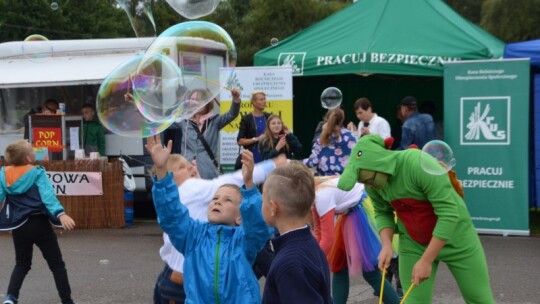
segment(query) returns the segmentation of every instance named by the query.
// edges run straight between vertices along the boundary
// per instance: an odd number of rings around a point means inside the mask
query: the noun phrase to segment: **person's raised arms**
[[[240,103],[241,102],[240,95],[240,90],[236,88],[232,88],[234,89],[231,89],[232,101],[236,103]]]
[[[166,164],[172,149],[172,140],[168,140],[167,146],[162,145],[161,141],[161,137],[159,135],[155,135],[147,138],[147,143],[145,144],[145,148],[152,158],[154,165],[156,169],[156,176],[157,180],[159,180],[166,176],[167,172]]]
[[[253,177],[254,164],[254,160],[252,152],[246,149],[241,152],[242,154],[242,172],[244,183],[246,190],[250,189],[254,186]]]

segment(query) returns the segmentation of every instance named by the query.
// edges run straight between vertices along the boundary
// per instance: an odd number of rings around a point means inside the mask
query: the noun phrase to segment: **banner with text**
[[[529,60],[498,60],[451,63],[444,65],[444,124],[445,140],[453,149],[456,160],[455,169],[465,191],[465,199],[475,227],[481,233],[529,235],[528,205],[529,137],[529,99],[529,75],[530,65]]]
[[[53,127],[33,127],[32,130],[33,146],[41,148],[48,148],[48,151],[53,152],[62,152],[63,148],[62,137],[62,129]]]
[[[61,171],[63,172],[48,171],[47,174],[52,184],[57,196],[98,196],[103,195],[102,172],[69,172]]]
[[[239,153],[239,147],[237,143],[237,138],[241,117],[250,113],[254,110],[250,100],[252,91],[264,91],[266,94],[266,107],[265,112],[269,112],[280,116],[284,124],[292,130],[293,122],[292,93],[292,69],[290,66],[286,67],[272,67],[236,67],[232,72],[226,68],[220,69],[220,81],[221,85],[220,98],[220,114],[228,112],[231,106],[232,98],[229,89],[234,88],[238,88],[241,92],[241,104],[240,115],[220,131],[220,161],[221,167],[224,172],[228,172],[233,171],[235,161]]]

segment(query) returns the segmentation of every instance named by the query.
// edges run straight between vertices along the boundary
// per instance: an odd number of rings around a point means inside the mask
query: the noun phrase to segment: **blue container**
[[[133,221],[134,215],[133,207],[125,207],[125,227],[130,227],[133,225]]]
[[[133,224],[134,215],[133,202],[133,192],[128,191],[124,191],[125,214],[125,227],[131,227]]]

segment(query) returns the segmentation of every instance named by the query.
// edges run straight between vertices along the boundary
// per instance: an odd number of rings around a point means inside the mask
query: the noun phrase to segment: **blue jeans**
[[[173,271],[167,264],[159,275],[155,286],[154,293],[154,304],[184,304],[186,297],[183,285],[178,284],[171,281],[171,275]]]

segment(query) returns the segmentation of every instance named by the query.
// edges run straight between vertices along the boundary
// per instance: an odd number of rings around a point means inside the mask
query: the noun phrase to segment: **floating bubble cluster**
[[[112,132],[119,135],[129,137],[143,138],[155,135],[163,131],[173,123],[174,119],[163,121],[155,121],[151,120],[146,116],[152,116],[147,112],[149,107],[145,107],[144,102],[136,101],[137,97],[132,92],[134,74],[138,67],[143,55],[138,55],[114,70],[102,83],[98,92],[96,106],[97,115],[103,126]]]
[[[163,32],[147,49],[145,53],[136,57],[114,70],[103,82],[98,92],[97,107],[98,117],[106,128],[118,135],[130,137],[147,137],[160,133],[176,121],[190,118],[206,105],[214,100],[220,91],[220,68],[225,68],[227,79],[234,71],[237,56],[235,45],[226,31],[212,23],[201,21],[191,21],[178,24]]]
[[[224,29],[213,23],[202,21],[191,21],[178,24],[166,30],[149,46],[141,62],[141,66],[145,65],[147,61],[152,61],[156,54],[180,54],[178,65],[182,67],[183,85],[188,93],[187,98],[191,97],[191,92],[196,91],[203,92],[197,100],[191,99],[189,109],[200,108],[213,100],[220,93],[220,68],[229,67],[224,78],[228,79],[235,70],[230,68],[236,66],[237,54],[236,48],[230,36]],[[178,100],[182,102],[186,100]]]
[[[187,90],[184,84],[184,80],[180,69],[176,63],[166,56],[161,54],[143,55],[137,67],[137,72],[131,76],[131,86],[133,93],[135,103],[142,115],[152,122],[164,122],[177,119],[183,113],[181,105],[186,98]]]

